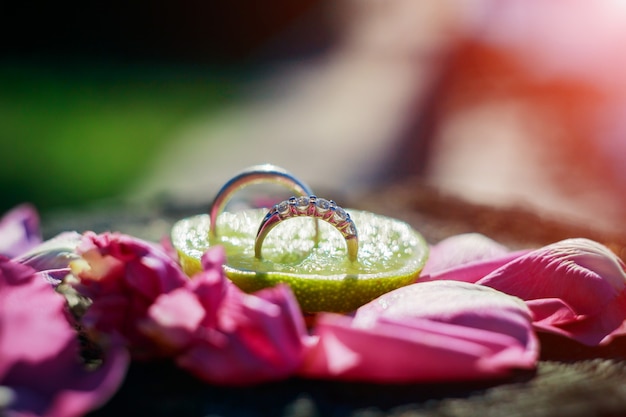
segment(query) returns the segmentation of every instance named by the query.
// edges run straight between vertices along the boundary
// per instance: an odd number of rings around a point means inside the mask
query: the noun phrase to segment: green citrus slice
[[[319,232],[317,244],[315,237],[315,218],[302,217],[289,219],[276,226],[264,241],[261,259],[255,257],[254,250],[256,233],[267,210],[261,209],[252,209],[234,212],[225,212],[220,215],[216,224],[217,236],[209,241],[209,230],[210,220],[208,215],[198,215],[181,220],[175,224],[172,230],[172,243],[178,252],[181,265],[189,276],[201,270],[200,257],[210,246],[224,245],[227,258],[224,268],[226,275],[239,287],[248,293],[284,282],[291,287],[304,312],[330,311],[337,312],[349,312],[385,293],[413,282],[418,276],[428,256],[428,247],[422,236],[407,224],[398,220],[364,211],[348,210],[358,230],[359,244],[357,260],[353,262],[348,259],[346,245],[343,236],[329,224],[323,221],[318,222]]]

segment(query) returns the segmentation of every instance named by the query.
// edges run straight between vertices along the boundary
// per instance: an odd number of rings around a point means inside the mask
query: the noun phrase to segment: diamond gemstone
[[[310,199],[308,198],[310,197],[301,196],[303,197],[299,197],[296,201],[296,207],[297,209],[302,211],[306,210],[309,206]]]
[[[356,228],[353,222],[349,222],[347,226],[344,230],[344,234],[349,235],[355,236],[357,233]]]
[[[329,210],[330,208],[330,203],[328,200],[320,198],[318,198],[316,202],[316,207],[318,208],[319,212],[325,212]]]
[[[289,206],[288,201],[284,201],[276,205],[276,210],[277,210],[279,214],[283,215],[288,213],[289,211]]]
[[[348,215],[346,211],[342,208],[340,207],[336,207],[334,215],[333,220],[338,223],[346,221],[348,219]]]

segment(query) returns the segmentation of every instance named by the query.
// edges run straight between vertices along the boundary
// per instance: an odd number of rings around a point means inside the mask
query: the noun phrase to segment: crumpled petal
[[[92,303],[82,319],[82,324],[89,330],[97,333],[106,334],[116,333],[124,337],[135,357],[149,358],[156,353],[151,342],[139,329],[141,321],[145,318],[152,303],[161,295],[172,291],[185,285],[189,280],[177,263],[157,245],[121,233],[105,233],[98,235],[91,232],[86,232],[77,250],[82,259],[71,263],[72,272],[79,282],[74,285],[80,294],[91,299]]]
[[[468,233],[453,236],[445,239],[434,245],[430,249],[429,257],[420,275],[420,282],[439,280],[453,280],[474,283],[492,271],[529,251],[528,250],[512,251],[493,240],[481,234],[475,233]]]
[[[482,286],[454,281],[438,281],[410,285],[390,292],[358,309],[354,318],[332,314],[322,314],[314,327],[318,341],[308,352],[300,374],[309,377],[390,383],[463,380],[504,376],[515,368],[527,369],[535,367],[538,356],[538,344],[532,328],[530,312],[521,300]]]
[[[35,208],[28,204],[23,204],[14,208],[5,214],[0,220],[0,254],[10,258],[17,256],[29,250],[40,243],[42,240],[39,221],[39,216]]]
[[[540,329],[563,335],[588,345],[606,344],[611,341],[614,337],[625,333],[624,322],[626,318],[626,276],[624,263],[606,247],[589,239],[579,238],[564,240],[533,251],[510,262],[477,281],[478,284],[491,287],[526,300],[535,317],[535,326]]]
[[[292,375],[300,365],[303,358],[305,334],[302,326],[297,323],[302,319],[289,311],[296,302],[287,286],[279,286],[274,288],[263,290],[254,295],[241,294],[242,298],[238,305],[231,301],[222,308],[221,326],[214,328],[204,328],[205,332],[199,332],[188,349],[176,358],[176,362],[183,368],[210,383],[230,385],[247,385],[287,378]]]
[[[160,296],[151,308],[142,328],[158,344],[175,353],[175,360],[178,365],[209,383],[229,385],[247,385],[285,378],[293,374],[302,361],[307,336],[299,307],[290,289],[282,285],[260,291],[254,294],[246,294],[225,278],[221,266],[224,259],[223,247],[215,247],[207,252],[203,258],[204,271],[193,277],[185,287]]]
[[[107,351],[102,366],[95,370],[87,370],[79,361],[79,345],[76,333],[66,318],[64,298],[45,282],[38,278],[32,268],[2,258],[0,262],[0,385],[7,389],[10,397],[6,412],[8,416],[34,415],[67,417],[82,415],[104,403],[119,387],[127,370],[128,360],[125,350],[113,344]]]

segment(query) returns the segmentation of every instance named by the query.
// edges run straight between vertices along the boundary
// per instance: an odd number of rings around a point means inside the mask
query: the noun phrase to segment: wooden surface
[[[93,416],[151,415],[156,416],[217,416],[380,417],[439,416],[444,417],[534,416],[581,416],[626,416],[626,342],[619,341],[602,348],[589,348],[555,336],[541,335],[542,357],[536,372],[515,374],[505,380],[442,384],[397,385],[399,386],[303,380],[297,379],[247,388],[230,388],[209,386],[196,380],[169,363],[133,363],[125,383],[116,396]],[[512,247],[540,246],[568,237],[588,237],[606,244],[623,257],[626,240],[619,234],[602,233],[586,227],[562,223],[519,208],[497,209],[468,203],[445,195],[418,182],[406,182],[344,198],[343,206],[369,210],[403,219],[419,230],[431,243],[454,234],[466,232],[480,232]],[[119,231],[152,240],[158,240],[167,233],[173,222],[185,216],[206,212],[209,206],[189,206],[163,201],[143,207],[97,207],[77,213],[61,213],[44,218],[44,231],[48,237],[63,230]]]

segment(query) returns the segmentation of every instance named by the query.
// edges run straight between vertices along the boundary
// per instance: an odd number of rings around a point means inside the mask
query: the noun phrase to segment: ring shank
[[[307,196],[313,194],[310,187],[287,171],[281,168],[271,164],[264,164],[250,167],[240,173],[224,184],[217,194],[211,206],[210,215],[210,222],[209,233],[211,238],[215,238],[217,234],[216,228],[217,218],[223,211],[226,205],[230,200],[234,193],[250,185],[267,182],[273,182],[284,186],[297,195],[302,196]]]

